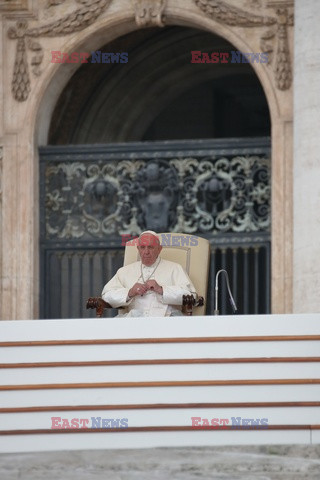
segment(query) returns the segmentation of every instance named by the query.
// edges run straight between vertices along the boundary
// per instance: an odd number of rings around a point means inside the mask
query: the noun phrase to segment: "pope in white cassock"
[[[159,255],[162,249],[158,235],[152,231],[146,231],[139,236],[137,249],[138,248],[141,260],[120,268],[116,274],[104,287],[102,294],[102,298],[114,308],[122,307],[126,307],[128,311],[128,316],[164,316],[181,315],[181,308],[184,295],[194,294],[196,296],[195,289],[189,277],[180,264],[162,259]]]

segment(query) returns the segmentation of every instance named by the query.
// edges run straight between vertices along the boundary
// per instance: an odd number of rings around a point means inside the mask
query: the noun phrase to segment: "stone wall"
[[[293,307],[295,312],[313,312],[320,311],[320,301],[319,297],[320,285],[320,244],[319,240],[320,234],[320,164],[319,160],[320,138],[318,131],[320,124],[320,99],[319,95],[320,73],[319,61],[320,55],[320,33],[314,18],[319,18],[320,4],[315,0],[307,0],[304,2],[296,1],[295,12],[296,16],[294,69],[295,79],[294,110],[295,119],[294,134],[294,234],[293,238],[294,250],[294,289],[293,294],[294,302]]]

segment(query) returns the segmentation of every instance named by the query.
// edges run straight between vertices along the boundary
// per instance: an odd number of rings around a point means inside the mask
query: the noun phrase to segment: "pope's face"
[[[161,244],[160,246],[158,239],[154,235],[146,234],[139,239],[139,243],[138,248],[140,254],[141,260],[144,265],[149,266],[153,264],[156,260],[160,253],[162,249]]]

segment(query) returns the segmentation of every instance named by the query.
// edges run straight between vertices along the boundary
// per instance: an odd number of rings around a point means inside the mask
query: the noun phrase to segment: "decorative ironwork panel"
[[[217,269],[227,267],[238,290],[239,313],[267,313],[270,309],[270,156],[269,139],[229,139],[205,141],[150,142],[99,146],[95,145],[40,148],[41,181],[40,186],[40,213],[41,273],[43,289],[41,293],[41,317],[46,318],[84,317],[90,315],[84,310],[85,298],[99,295],[104,284],[122,264],[123,252],[121,235],[128,234],[135,235],[146,229],[198,234],[209,239],[212,245],[211,275],[207,304],[207,314],[213,311],[212,297],[214,276]],[[221,302],[221,313],[230,313],[222,295]],[[114,310],[106,315],[114,315]]]
[[[259,154],[236,154],[232,152],[222,155],[213,151],[196,151],[191,155],[178,156],[174,151],[165,153],[168,158],[155,158],[150,154],[148,159],[136,157],[124,159],[94,158],[90,154],[81,161],[73,158],[60,160],[52,159],[45,162],[45,239],[50,240],[100,240],[110,235],[138,234],[145,229],[152,229],[158,231],[183,231],[187,233],[206,233],[210,234],[269,231],[270,225],[270,160],[266,151]]]

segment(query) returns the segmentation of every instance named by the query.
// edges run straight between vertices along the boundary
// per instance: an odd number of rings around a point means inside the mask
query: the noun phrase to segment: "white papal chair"
[[[179,233],[160,233],[159,235],[161,244],[163,248],[160,254],[161,258],[179,263],[185,270],[194,284],[198,297],[196,301],[193,296],[187,295],[183,297],[183,313],[187,315],[205,315],[205,300],[207,293],[210,255],[210,246],[208,240],[198,236]],[[137,246],[137,241],[128,241],[125,248],[124,266],[139,260],[140,258]],[[101,317],[105,308],[112,308],[101,297],[90,297],[87,302],[87,308],[92,308],[96,309],[96,316]]]

